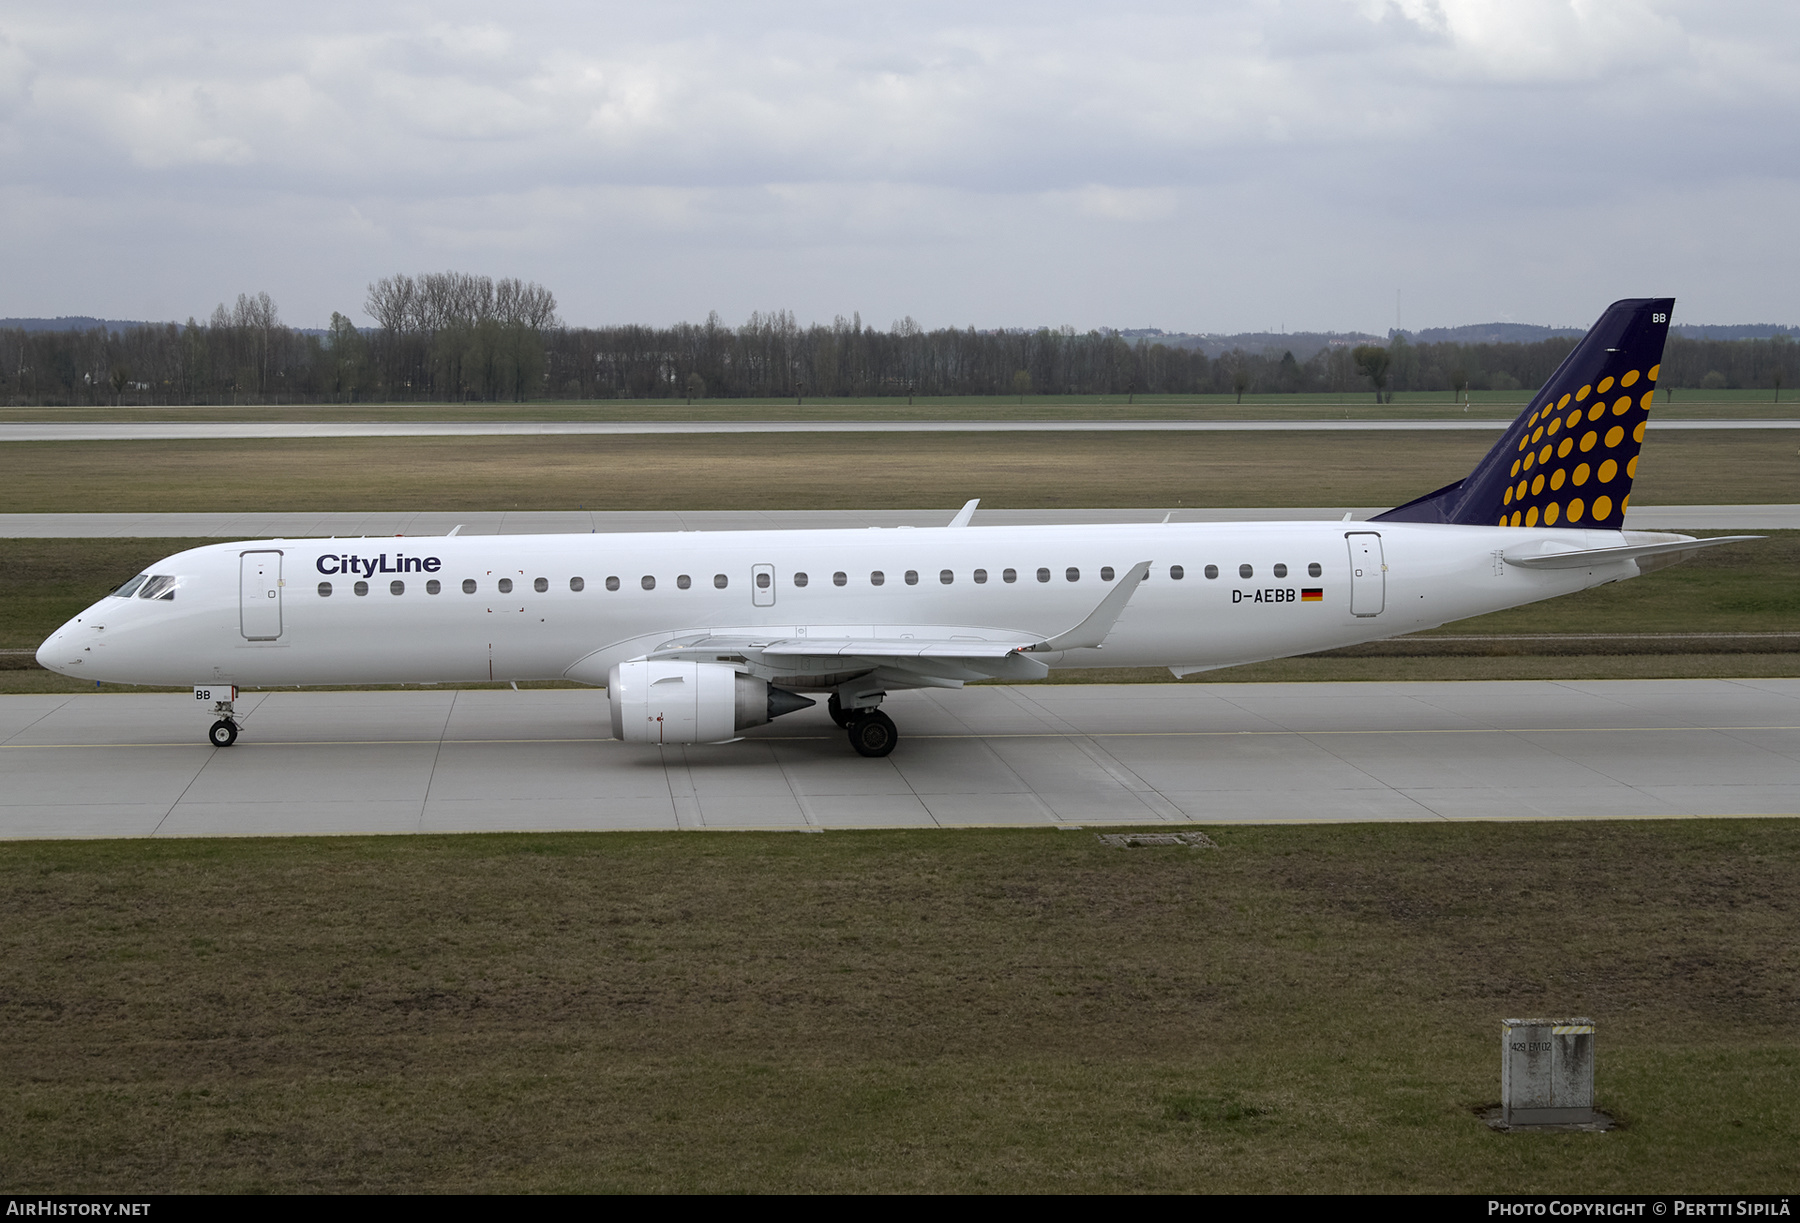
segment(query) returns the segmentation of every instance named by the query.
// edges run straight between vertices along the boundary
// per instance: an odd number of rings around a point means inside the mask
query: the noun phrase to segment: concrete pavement
[[[207,721],[187,695],[0,696],[0,838],[410,833],[451,831],[1129,825],[1196,822],[1617,818],[1800,814],[1800,679],[1660,681],[999,686],[896,694],[886,703],[903,736],[890,758],[858,758],[819,708],[788,716],[732,744],[661,749],[610,741],[603,691],[246,692],[239,744],[216,750],[203,741]]]

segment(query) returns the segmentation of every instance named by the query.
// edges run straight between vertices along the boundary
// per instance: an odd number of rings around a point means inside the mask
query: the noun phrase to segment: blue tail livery
[[[1612,530],[1622,529],[1673,308],[1674,298],[1624,299],[1611,305],[1467,478],[1372,518],[1376,521],[1536,527],[1566,525]]]

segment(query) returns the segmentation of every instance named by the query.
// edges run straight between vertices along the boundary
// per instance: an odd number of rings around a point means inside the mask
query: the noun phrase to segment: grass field
[[[470,509],[779,509],[952,507],[975,495],[988,507],[1293,506],[1398,504],[1464,476],[1493,443],[1481,434],[1136,433],[1132,434],[703,435],[683,436],[351,439],[166,442],[29,442],[0,447],[0,513],[100,511]],[[1800,456],[1793,433],[1749,431],[1660,434],[1644,450],[1633,496],[1641,505],[1790,502],[1800,484]]]
[[[1448,392],[1402,392],[1388,405],[1375,405],[1371,392],[1354,395],[1246,395],[1240,404],[1233,395],[1001,396],[918,397],[911,403],[895,397],[807,399],[797,404],[793,398],[759,399],[533,401],[528,403],[377,403],[322,405],[195,405],[55,407],[0,407],[0,423],[31,421],[196,420],[362,421],[367,420],[565,420],[724,419],[1304,419],[1345,414],[1368,419],[1512,419],[1529,403],[1529,392],[1474,392],[1470,404],[1452,403]],[[1781,402],[1769,391],[1664,390],[1659,393],[1656,414],[1669,419],[1735,417],[1791,418],[1800,414],[1800,399],[1791,390]]]
[[[1188,682],[1243,682],[1309,680],[1706,678],[1797,675],[1800,667],[1800,531],[1768,532],[1768,538],[1700,553],[1692,560],[1638,579],[1461,622],[1357,657],[1358,650],[1264,663],[1193,677]],[[0,539],[0,650],[32,651],[51,631],[127,578],[162,557],[209,540],[125,539]],[[92,692],[92,685],[37,669],[28,654],[0,655],[0,692]],[[1170,682],[1164,669],[1061,672],[1048,682]],[[1573,643],[1559,638],[1591,634],[1693,634],[1684,640]],[[1784,634],[1776,639],[1701,639],[1722,634]],[[1469,637],[1532,636],[1536,641],[1468,642]]]
[[[1220,848],[1113,849],[1075,831],[495,836],[0,845],[1,1177],[9,1191],[1107,1191],[1790,1192],[1800,1172],[1799,950],[1792,864],[1800,851],[1800,820],[1239,827],[1209,830]],[[1591,1016],[1598,1023],[1597,1101],[1622,1123],[1609,1134],[1496,1135],[1475,1114],[1498,1099],[1499,1020],[1535,1014]]]

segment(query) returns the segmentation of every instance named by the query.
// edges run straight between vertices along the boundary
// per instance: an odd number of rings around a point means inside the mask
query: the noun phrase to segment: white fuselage
[[[1040,656],[1056,667],[1161,666],[1184,672],[1316,651],[1401,634],[1634,576],[1634,561],[1612,561],[1590,568],[1536,570],[1505,564],[1502,554],[1528,544],[1600,549],[1628,542],[1620,532],[1349,522],[1238,523],[276,540],[216,544],[176,554],[150,570],[177,579],[172,600],[108,597],[59,629],[38,652],[45,667],[80,678],[127,684],[321,685],[572,679],[604,685],[609,668],[686,634],[904,638],[920,625],[958,640],[1057,635],[1083,620],[1137,561],[1153,565],[1101,647]],[[763,676],[805,689],[804,676]]]

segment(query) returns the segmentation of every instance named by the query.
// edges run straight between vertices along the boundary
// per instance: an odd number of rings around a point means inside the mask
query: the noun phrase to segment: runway
[[[820,709],[793,714],[732,744],[660,749],[610,741],[601,691],[248,692],[240,700],[244,736],[229,750],[204,743],[206,718],[186,695],[0,696],[0,839],[559,830],[832,829],[1017,825],[1050,827],[1289,821],[1537,819],[1800,815],[1800,679],[1668,681],[1001,686],[894,694],[885,706],[902,728],[899,748],[881,761],[856,757]]]
[[[227,511],[192,513],[0,514],[0,538],[87,538],[116,537],[244,539],[443,535],[460,526],[463,535],[709,530],[742,530],[943,526],[951,519],[955,506],[926,509],[779,511],[361,511],[339,512]],[[1294,507],[1103,509],[979,509],[972,525],[1025,525],[1114,524],[1170,521],[1181,522],[1297,521],[1365,520],[1389,507]],[[1749,505],[1633,506],[1626,511],[1626,527],[1640,530],[1745,530],[1800,529],[1800,504],[1755,504]]]
[[[33,422],[0,424],[0,442],[68,441],[467,437],[590,436],[845,433],[1335,432],[1501,432],[1510,420],[994,420],[956,420],[764,421],[423,421],[305,422],[283,421],[185,421]],[[1652,430],[1800,430],[1800,418],[1771,419],[1651,419]]]

